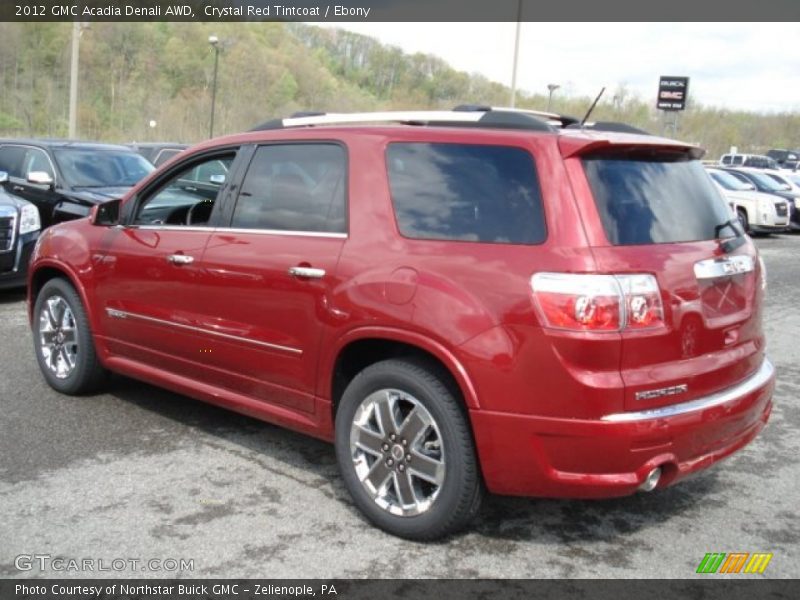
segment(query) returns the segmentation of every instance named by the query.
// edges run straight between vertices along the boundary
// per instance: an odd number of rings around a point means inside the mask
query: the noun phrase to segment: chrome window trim
[[[243,234],[252,233],[268,235],[297,236],[342,239],[347,239],[348,234],[340,232],[319,232],[296,230],[253,229],[245,228],[218,227],[217,231]]]
[[[304,353],[301,349],[260,341],[208,329],[156,318],[113,308],[107,307],[106,312],[109,317],[119,319],[126,319],[130,318],[190,331],[218,337],[235,341],[242,342],[274,350],[277,350],[300,356]]]
[[[719,392],[695,400],[642,411],[619,413],[604,416],[601,420],[605,422],[619,423],[634,422],[672,417],[709,409],[729,403],[755,391],[763,386],[774,376],[775,370],[769,359],[765,358],[760,367],[754,374],[738,384]]]
[[[129,229],[149,230],[168,231],[183,231],[206,232],[212,232],[217,229],[213,227],[195,226],[167,225],[153,225],[148,224],[144,225],[124,225],[119,227]]]
[[[271,235],[314,237],[338,239],[348,239],[348,233],[298,231],[290,230],[253,229],[243,228],[213,227],[170,225],[155,225],[148,224],[144,225],[130,225],[118,226],[122,228],[148,230],[171,231],[185,231],[227,233]]]

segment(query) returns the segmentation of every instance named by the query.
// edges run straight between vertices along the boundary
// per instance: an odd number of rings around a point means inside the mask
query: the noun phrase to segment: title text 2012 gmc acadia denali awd
[[[67,395],[97,388],[107,371],[117,372],[334,442],[342,477],[356,504],[371,521],[395,535],[431,540],[463,527],[478,510],[484,491],[527,496],[601,498],[664,487],[735,452],[754,438],[769,418],[774,379],[761,324],[765,277],[763,263],[702,168],[697,147],[657,137],[578,124],[557,116],[471,106],[448,112],[309,115],[269,122],[252,132],[212,140],[191,149],[138,184],[122,199],[94,208],[90,217],[48,228],[37,243],[29,275],[29,308],[37,358],[48,384]]]

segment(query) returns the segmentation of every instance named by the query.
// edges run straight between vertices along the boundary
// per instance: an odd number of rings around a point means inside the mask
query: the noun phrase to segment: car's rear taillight
[[[663,311],[659,288],[654,276],[647,274],[630,274],[608,275],[554,273],[536,273],[531,280],[534,302],[545,327],[578,331],[601,332],[616,332],[626,329],[641,330],[664,326]]]

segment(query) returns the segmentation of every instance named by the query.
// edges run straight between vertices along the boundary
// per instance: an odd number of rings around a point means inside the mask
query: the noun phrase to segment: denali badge
[[[684,393],[688,391],[688,384],[681,384],[674,386],[652,390],[636,392],[635,397],[636,400],[647,400]]]

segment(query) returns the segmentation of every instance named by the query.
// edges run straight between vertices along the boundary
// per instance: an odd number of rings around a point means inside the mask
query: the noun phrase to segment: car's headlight
[[[20,215],[20,227],[19,231],[21,235],[32,232],[37,231],[41,229],[41,224],[39,212],[36,206],[32,204],[28,204],[22,207]]]

